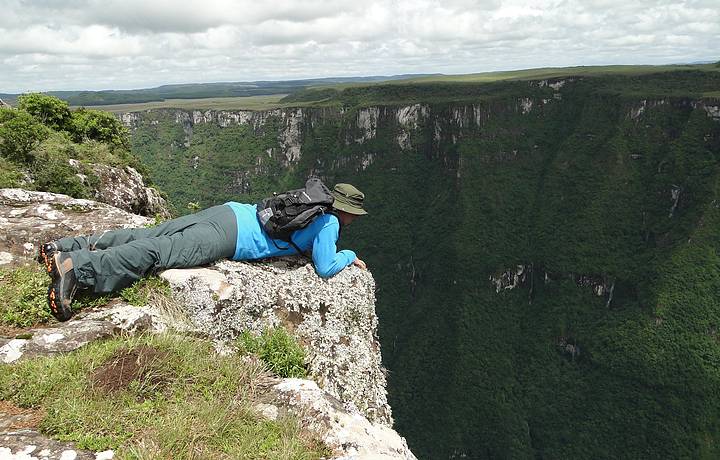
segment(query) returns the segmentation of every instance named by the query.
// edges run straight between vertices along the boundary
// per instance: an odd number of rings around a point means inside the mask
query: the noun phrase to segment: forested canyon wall
[[[255,112],[160,110],[120,115],[132,132],[133,149],[180,212],[191,202],[205,206],[230,200],[252,202],[272,192],[299,186],[310,173],[331,182],[351,182],[365,192],[370,215],[342,231],[341,246],[354,248],[372,269],[377,281],[379,329],[396,427],[419,458],[612,458],[718,456],[720,398],[716,390],[720,384],[720,256],[720,101],[713,97],[676,94],[654,79],[651,86],[629,82],[627,92],[608,91],[600,80],[571,78],[507,84],[490,93],[469,94],[449,100],[421,94],[396,102],[365,104],[361,99],[325,107],[307,107]],[[680,85],[696,85],[691,75]]]

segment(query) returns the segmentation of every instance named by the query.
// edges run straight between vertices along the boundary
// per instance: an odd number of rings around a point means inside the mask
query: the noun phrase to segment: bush
[[[256,336],[248,332],[244,332],[239,339],[240,349],[245,352],[257,354],[268,366],[272,372],[282,377],[286,377],[303,378],[308,374],[305,366],[305,352],[293,337],[285,329],[272,329],[264,331],[262,335]]]
[[[0,188],[10,188],[21,187],[24,185],[23,174],[20,168],[13,163],[4,159],[5,158],[0,157]]]
[[[0,155],[10,160],[25,163],[30,163],[33,159],[32,150],[38,146],[41,142],[49,136],[50,130],[38,122],[27,112],[20,110],[2,108],[0,111]]]
[[[88,140],[94,140],[110,144],[125,149],[129,149],[129,134],[127,130],[117,118],[108,112],[80,108],[72,113],[72,119],[70,125],[70,131],[73,137],[76,142],[84,142]]]
[[[49,156],[44,161],[38,162],[33,167],[32,172],[35,180],[34,184],[36,189],[49,192],[64,194],[77,198],[92,198],[90,188],[85,185],[82,178],[78,175],[79,171],[71,166],[65,158]]]

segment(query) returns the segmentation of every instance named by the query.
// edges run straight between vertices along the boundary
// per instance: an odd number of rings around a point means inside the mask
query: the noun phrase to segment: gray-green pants
[[[129,286],[133,282],[149,274],[163,269],[193,267],[232,257],[235,250],[237,235],[237,224],[233,210],[227,205],[218,205],[197,213],[170,220],[151,228],[118,229],[88,236],[70,237],[56,241],[59,250],[70,254],[78,282],[83,286],[91,288],[97,293],[106,293]]]

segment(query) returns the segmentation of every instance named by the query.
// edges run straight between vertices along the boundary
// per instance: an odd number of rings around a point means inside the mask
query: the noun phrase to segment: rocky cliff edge
[[[415,459],[404,440],[392,428],[391,410],[387,402],[386,383],[377,336],[377,317],[375,313],[374,281],[370,272],[351,267],[328,280],[319,278],[306,260],[290,258],[257,263],[222,261],[207,267],[167,270],[160,275],[171,284],[173,298],[190,320],[189,329],[216,342],[218,350],[227,353],[229,340],[246,331],[257,334],[266,329],[282,326],[291,331],[308,352],[307,364],[311,380],[277,378],[257,400],[257,411],[268,419],[291,413],[301,418],[303,426],[331,448],[334,458],[359,459]],[[40,242],[71,234],[86,234],[111,228],[150,225],[150,220],[101,203],[54,194],[13,189],[0,189],[0,267],[28,263]],[[5,364],[40,355],[71,351],[91,341],[119,333],[158,332],[174,329],[172,319],[149,307],[135,307],[116,302],[113,306],[80,313],[68,323],[56,324],[30,333],[27,339],[0,338],[0,358]],[[37,433],[25,431],[0,433],[0,454],[19,455],[27,450],[29,440],[38,445]],[[73,446],[56,445],[49,451],[65,452]]]

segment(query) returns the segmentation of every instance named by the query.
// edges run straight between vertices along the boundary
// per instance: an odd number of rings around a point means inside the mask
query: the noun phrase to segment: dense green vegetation
[[[132,144],[179,209],[192,200],[206,206],[231,199],[250,202],[271,191],[298,185],[309,173],[318,173],[328,182],[351,182],[365,192],[370,215],[343,231],[340,247],[352,247],[368,264],[377,280],[381,339],[396,427],[420,458],[717,458],[720,454],[720,245],[720,123],[704,106],[718,107],[720,73],[689,71],[641,75],[611,75],[571,79],[557,90],[533,80],[481,84],[378,85],[322,94],[331,107],[305,111],[301,159],[288,164],[283,160],[278,137],[281,121],[270,116],[265,125],[175,124],[175,112],[150,112],[133,133]],[[356,126],[359,109],[381,103],[375,136],[360,144],[363,131]],[[521,264],[527,276],[515,289],[497,291],[490,279]],[[400,107],[417,102],[428,106],[415,127],[399,125],[396,115]],[[406,131],[410,148],[398,147]]]
[[[159,110],[147,113],[144,117],[143,127],[134,132],[132,138],[132,148],[151,172],[150,178],[161,187],[171,187],[174,207],[180,213],[188,213],[188,203],[197,203],[201,208],[236,199],[240,193],[254,201],[270,194],[280,184],[293,184],[282,178],[292,173],[283,168],[282,161],[277,156],[269,157],[266,151],[277,146],[278,119],[270,116],[265,125],[257,131],[250,125],[235,125],[219,130],[211,124],[191,125],[175,122],[175,110]]]
[[[316,440],[309,439],[296,419],[286,416],[274,421],[267,421],[258,416],[252,405],[267,373],[262,366],[250,364],[242,355],[222,356],[215,354],[210,342],[183,336],[155,335],[96,342],[68,355],[35,359],[0,367],[0,398],[24,407],[41,410],[44,414],[40,427],[41,431],[61,440],[74,441],[79,448],[100,451],[113,448],[118,459],[184,459],[207,458],[280,459],[315,459],[329,454],[328,449]]]
[[[481,79],[450,77],[445,78],[433,77],[419,79],[412,84],[405,82],[387,82],[370,85],[338,85],[316,88],[310,88],[288,95],[279,102],[290,103],[324,105],[363,106],[394,103],[401,104],[416,102],[459,102],[520,94],[531,95],[527,89],[529,80],[538,86],[540,81],[534,78],[549,78],[588,81],[595,91],[641,97],[653,97],[676,96],[699,97],[710,95],[718,89],[720,80],[720,67],[713,67],[709,70],[678,70],[670,65],[661,73],[653,73],[648,69],[627,74],[620,67],[604,72],[591,67],[581,70],[575,68],[555,69],[551,72],[531,71],[508,72],[492,78],[493,74]],[[600,78],[594,76],[594,72],[609,74]],[[708,66],[695,66],[704,68]]]
[[[19,96],[17,108],[0,108],[0,187],[21,187],[26,189],[62,193],[78,198],[91,198],[99,180],[89,165],[96,163],[117,167],[132,166],[144,172],[139,160],[130,153],[128,131],[113,115],[106,112],[83,109],[71,110],[67,103],[55,97],[37,93]],[[69,160],[77,160],[74,166]]]

